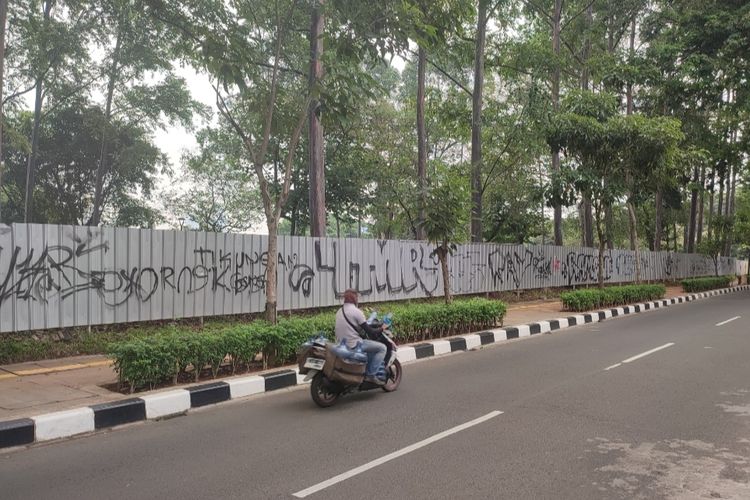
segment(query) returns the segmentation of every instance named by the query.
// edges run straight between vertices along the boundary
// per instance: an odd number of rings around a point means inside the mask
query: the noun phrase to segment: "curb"
[[[279,370],[264,374],[233,378],[181,389],[177,389],[85,407],[7,421],[0,421],[0,449],[28,445],[92,432],[134,422],[166,418],[184,414],[191,409],[305,384],[297,368]],[[439,339],[414,345],[402,346],[398,349],[398,359],[404,364],[423,359],[461,351],[465,351],[486,345],[577,326],[614,317],[638,313],[738,291],[750,290],[750,284],[597,311],[522,325],[490,330],[444,339]]]

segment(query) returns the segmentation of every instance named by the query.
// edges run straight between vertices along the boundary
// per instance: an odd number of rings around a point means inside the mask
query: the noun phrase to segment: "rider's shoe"
[[[381,385],[379,386],[385,385],[385,381],[375,376],[365,376],[364,381],[377,385]]]

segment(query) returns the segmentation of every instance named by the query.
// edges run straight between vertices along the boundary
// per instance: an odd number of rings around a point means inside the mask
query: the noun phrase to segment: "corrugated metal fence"
[[[0,332],[258,312],[265,309],[266,236],[255,235],[117,228],[96,228],[53,225],[16,224],[0,226]],[[442,277],[432,246],[424,242],[391,240],[279,237],[278,306],[284,310],[337,305],[345,288],[358,289],[363,301],[397,300],[442,295]],[[450,261],[452,288],[455,294],[592,284],[597,282],[598,257],[595,248],[482,244],[461,245]],[[702,256],[665,252],[640,252],[642,280],[669,280],[714,274],[714,262]],[[636,278],[634,252],[614,249],[605,256],[604,273],[607,283],[629,282]],[[747,262],[722,257],[719,263],[719,274],[747,273]]]

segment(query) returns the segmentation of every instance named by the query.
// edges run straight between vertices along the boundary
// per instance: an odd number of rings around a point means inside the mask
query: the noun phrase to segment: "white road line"
[[[622,361],[622,363],[629,363],[636,360],[661,350],[675,345],[674,343],[668,343],[661,346],[650,350],[632,357]]]
[[[361,466],[293,494],[294,497],[303,498],[376,467],[390,461],[414,451],[454,434],[491,419],[503,413],[500,411],[494,411],[483,416],[447,430],[397,451],[367,463]]]
[[[605,367],[605,371],[607,371],[615,368],[621,366],[622,363],[618,363],[613,365],[612,365],[606,368]]]
[[[716,324],[715,326],[719,327],[736,320],[741,318],[741,316],[736,316],[734,317]]]

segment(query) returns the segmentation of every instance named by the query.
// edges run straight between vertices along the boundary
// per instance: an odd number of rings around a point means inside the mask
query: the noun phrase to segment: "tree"
[[[8,0],[0,0],[0,193],[2,190],[2,179],[4,168],[2,149],[4,124],[5,119],[3,106],[4,96],[3,92],[5,81],[4,77],[5,61],[6,20],[7,16]],[[2,207],[3,201],[0,197],[0,222],[2,222]]]
[[[731,232],[733,223],[732,219],[728,217],[717,215],[714,222],[715,226],[714,232],[704,239],[698,249],[699,253],[710,258],[714,264],[715,272],[715,276],[719,277],[719,259],[724,251],[725,243]]]
[[[209,127],[200,131],[198,135],[199,152],[186,155],[183,159],[187,176],[187,189],[171,193],[168,206],[172,215],[187,222],[189,226],[196,225],[198,230],[213,232],[244,232],[261,222],[262,205],[256,184],[246,162],[242,144],[230,126],[224,121],[216,127]]]
[[[90,139],[97,136],[106,122],[103,110],[82,98],[63,107],[50,109],[38,130],[38,154],[36,182],[36,215],[38,219],[50,223],[84,225],[92,211],[95,176],[100,153],[99,143]],[[139,192],[144,198],[148,198],[154,185],[156,174],[166,166],[166,158],[154,145],[148,131],[133,124],[117,120],[111,122],[112,146],[110,150],[110,170],[103,187],[104,220],[110,223],[127,221],[128,225],[133,225],[139,217],[147,225],[156,220],[156,214],[133,195]],[[24,183],[26,175],[28,144],[6,143],[5,156],[8,172],[3,188],[8,201],[6,208],[8,220],[23,220],[24,206]],[[33,126],[34,120],[32,112],[21,112],[10,117],[9,127],[27,135]]]
[[[303,14],[296,0],[252,1],[233,6],[210,0],[196,0],[186,3],[150,1],[152,8],[151,14],[180,30],[184,38],[183,49],[186,55],[211,76],[219,111],[242,143],[244,153],[258,183],[268,235],[266,274],[266,319],[273,324],[277,322],[277,264],[279,223],[290,192],[292,172],[303,127],[307,118],[311,99],[307,83],[293,67],[295,56],[300,56],[304,41],[293,28]],[[273,176],[274,171],[268,149],[272,142],[285,152],[277,184]]]
[[[316,98],[311,98],[308,122],[309,178],[309,203],[311,236],[323,237],[326,233],[326,203],[323,128],[321,121],[322,106],[320,101]],[[318,92],[318,88],[323,72],[321,60],[323,49],[323,38],[324,16],[323,12],[324,0],[315,0],[312,10],[310,34],[310,58],[309,83],[311,96],[315,96]]]
[[[450,284],[450,274],[448,266],[448,258],[457,247],[456,243],[462,239],[462,232],[461,228],[465,227],[469,196],[463,176],[447,170],[439,179],[433,179],[428,190],[425,218],[421,223],[428,241],[436,245],[435,253],[440,263],[443,277],[443,285],[444,297],[446,304],[450,304],[452,299]]]
[[[471,226],[471,241],[478,242],[483,240],[482,219],[483,215],[482,198],[482,112],[483,101],[485,44],[488,18],[488,6],[489,0],[478,0],[474,64],[474,84],[472,96],[471,168],[472,209]]]
[[[108,0],[103,3],[102,22],[96,28],[100,42],[106,51],[101,70],[104,81],[97,81],[104,96],[104,122],[99,135],[100,153],[97,167],[93,207],[87,225],[97,226],[101,221],[102,213],[106,210],[104,189],[113,159],[109,153],[113,138],[113,120],[124,121],[130,120],[140,127],[150,130],[176,124],[191,129],[194,114],[205,114],[205,110],[192,99],[184,79],[175,77],[173,68],[174,48],[174,32],[162,23],[156,22],[145,14],[142,0]],[[147,75],[153,82],[145,83]]]

